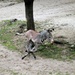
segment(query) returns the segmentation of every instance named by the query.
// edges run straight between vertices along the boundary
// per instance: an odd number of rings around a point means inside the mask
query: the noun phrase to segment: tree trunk
[[[27,30],[31,29],[34,30],[35,30],[34,20],[33,15],[33,4],[34,0],[24,0],[25,2],[25,7],[26,13],[27,25]]]

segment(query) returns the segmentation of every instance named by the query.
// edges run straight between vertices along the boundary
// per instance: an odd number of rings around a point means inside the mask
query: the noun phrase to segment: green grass
[[[61,54],[60,56],[62,49],[63,48],[60,48],[54,45],[49,45],[51,44],[47,45],[49,44],[45,45],[43,45],[39,47],[39,51],[36,53],[38,54],[43,57],[43,56],[47,58],[51,58],[56,59],[61,58]]]
[[[71,49],[72,48],[68,48],[70,47],[68,46],[64,48],[65,45],[62,46],[64,47],[59,47],[58,45],[54,44],[55,45],[48,44],[46,45],[41,45],[39,48],[37,53],[36,54],[40,55],[42,57],[56,59],[63,60],[67,60],[74,59],[75,61],[75,48]]]
[[[14,44],[13,40],[15,36],[15,34],[19,26],[23,23],[25,23],[25,21],[18,21],[11,24],[9,20],[4,21],[0,22],[0,26],[1,24],[0,29],[0,40],[1,44],[2,44],[6,46],[10,49],[15,50],[17,49],[15,45]]]

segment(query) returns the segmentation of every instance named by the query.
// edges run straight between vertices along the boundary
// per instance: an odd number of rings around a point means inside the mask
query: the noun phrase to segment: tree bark
[[[33,4],[34,0],[24,0],[25,4],[26,17],[27,23],[27,30],[29,30],[30,29],[35,30],[34,20],[33,13]]]

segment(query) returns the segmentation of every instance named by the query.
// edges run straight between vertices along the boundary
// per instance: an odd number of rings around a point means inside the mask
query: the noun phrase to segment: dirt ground
[[[61,61],[50,59],[44,59],[39,57],[38,56],[36,60],[34,59],[33,58],[33,57],[28,58],[28,57],[23,60],[21,60],[22,54],[18,52],[19,53],[11,51],[10,51],[1,45],[0,46],[0,74],[3,75],[67,75],[67,74],[71,75],[75,75],[75,61],[68,61],[70,62],[67,61],[63,62],[65,61]]]
[[[67,75],[67,74],[71,75],[75,75],[75,60],[69,61],[61,61],[50,59],[46,59],[39,57],[38,56],[36,60],[33,59],[33,57],[27,58],[26,58],[23,60],[21,60],[22,54],[18,52],[11,51],[1,45],[0,46],[0,75]],[[56,27],[55,31],[53,33],[54,36],[59,36],[61,35],[67,37],[67,39],[65,39],[71,43],[75,43],[75,24],[74,26],[75,22],[75,0],[58,0],[60,1],[56,0],[35,0],[34,3],[34,20],[40,22],[42,22],[44,26],[43,27],[47,28],[52,26]],[[17,4],[11,6],[7,6],[7,4],[5,8],[4,4],[2,7],[0,7],[0,21],[3,20],[16,18],[20,20],[25,20],[25,10],[24,3],[21,3]],[[5,3],[0,3],[0,6],[3,4]]]

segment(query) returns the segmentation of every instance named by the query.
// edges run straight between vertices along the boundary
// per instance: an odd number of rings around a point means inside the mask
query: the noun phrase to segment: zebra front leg
[[[22,57],[22,61],[26,56],[30,55],[30,53],[29,51],[25,56]]]

